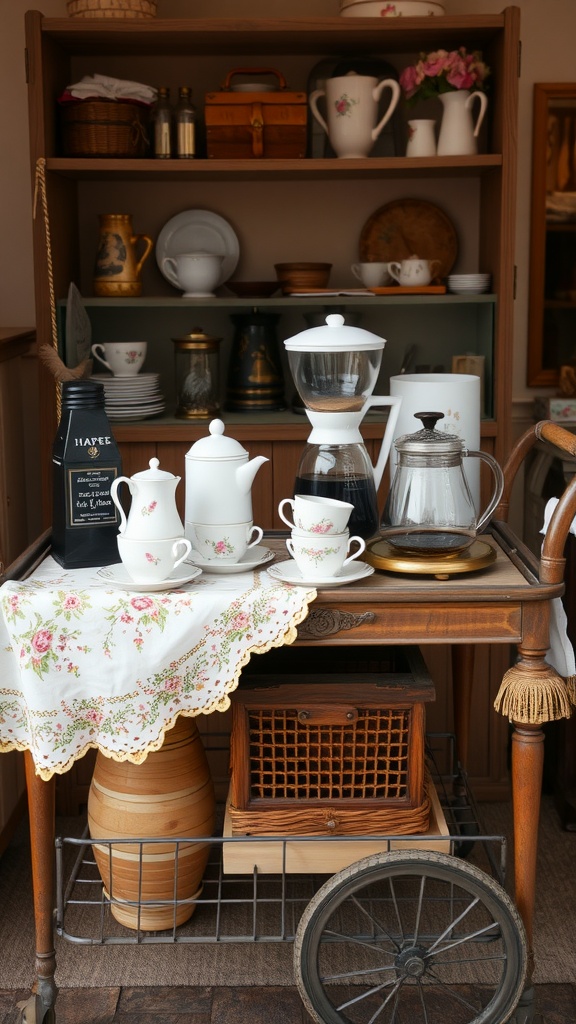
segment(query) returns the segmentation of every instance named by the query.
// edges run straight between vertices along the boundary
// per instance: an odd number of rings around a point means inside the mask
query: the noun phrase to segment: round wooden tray
[[[377,569],[403,574],[432,575],[438,579],[448,579],[451,575],[475,571],[486,567],[496,560],[496,551],[491,545],[478,539],[457,555],[429,557],[410,556],[396,549],[383,538],[378,538],[367,545],[363,559]]]
[[[456,260],[458,249],[457,235],[452,223],[446,214],[432,203],[417,199],[403,199],[388,203],[374,212],[363,227],[359,243],[359,259],[364,262],[375,261],[385,262],[402,260],[414,255],[424,259],[441,261],[437,277],[442,279],[448,275]]]

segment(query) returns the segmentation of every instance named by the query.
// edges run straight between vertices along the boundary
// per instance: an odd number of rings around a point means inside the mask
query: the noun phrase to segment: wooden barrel
[[[173,905],[154,903],[161,900],[187,900],[198,894],[209,853],[209,843],[181,843],[176,853],[176,843],[168,841],[170,837],[211,836],[214,828],[215,799],[212,780],[205,752],[194,718],[179,717],[159,751],[150,753],[142,765],[115,761],[98,752],[88,798],[88,822],[91,839],[166,838],[167,842],[134,844],[93,844],[94,855],[108,896],[112,899],[111,912],[120,923],[132,929],[160,930],[181,924],[193,914],[195,904],[177,904],[175,917]]]

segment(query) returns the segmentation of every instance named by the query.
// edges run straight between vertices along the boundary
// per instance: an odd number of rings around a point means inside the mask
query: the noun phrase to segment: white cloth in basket
[[[127,80],[123,80],[98,74],[83,77],[80,81],[67,87],[67,92],[76,98],[83,99],[98,97],[117,100],[126,99],[136,100],[151,105],[157,98],[157,89],[142,83]]]

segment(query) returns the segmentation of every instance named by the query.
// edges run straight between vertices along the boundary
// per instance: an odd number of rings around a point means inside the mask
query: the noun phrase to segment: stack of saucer
[[[489,291],[491,282],[491,274],[460,274],[458,275],[449,275],[447,279],[448,288],[450,292],[458,294],[477,294]]]
[[[138,420],[158,415],[164,411],[165,407],[164,397],[159,387],[159,373],[140,373],[132,376],[113,376],[109,374],[93,374],[91,379],[102,383],[104,387],[106,413],[110,421],[119,421]]]

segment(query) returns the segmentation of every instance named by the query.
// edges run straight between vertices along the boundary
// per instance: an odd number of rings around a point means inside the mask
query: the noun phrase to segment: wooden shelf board
[[[381,18],[303,18],[237,19],[227,18],[153,19],[137,22],[118,19],[90,19],[88,26],[85,19],[42,19],[42,31],[73,54],[155,53],[195,55],[215,54],[248,55],[265,53],[286,54],[373,53],[376,47],[388,52],[413,53],[415,34],[421,50],[461,46],[463,34],[470,33],[476,47],[486,46],[504,27],[504,17],[501,13],[471,16],[415,17],[408,19],[387,19],[385,26]]]
[[[133,298],[103,298],[83,296],[83,303],[86,308],[109,308],[116,311],[124,308],[175,309],[183,307],[202,309],[229,309],[280,308],[288,310],[295,307],[325,306],[329,307],[338,306],[363,308],[367,305],[382,305],[391,302],[396,306],[401,304],[412,305],[418,304],[483,305],[495,305],[497,298],[493,293],[462,295],[447,293],[416,293],[410,290],[387,295],[366,294],[352,295],[338,295],[331,290],[325,294],[305,295],[281,295],[269,298],[254,297],[250,298],[240,298],[232,296],[216,296],[212,298],[185,298],[177,294],[165,296],[153,296]],[[66,299],[59,299],[58,308],[65,309]]]
[[[287,160],[269,159],[220,160],[214,159],[173,160],[161,161],[152,158],[130,159],[103,157],[48,157],[46,164],[47,171],[80,180],[120,180],[124,179],[159,180],[227,180],[296,179],[300,180],[327,179],[335,180],[365,178],[404,177],[408,171],[411,177],[446,177],[447,170],[457,177],[475,177],[490,173],[502,166],[501,154],[482,154],[474,156],[439,157],[418,159],[402,157],[344,159],[330,158],[308,158]]]

